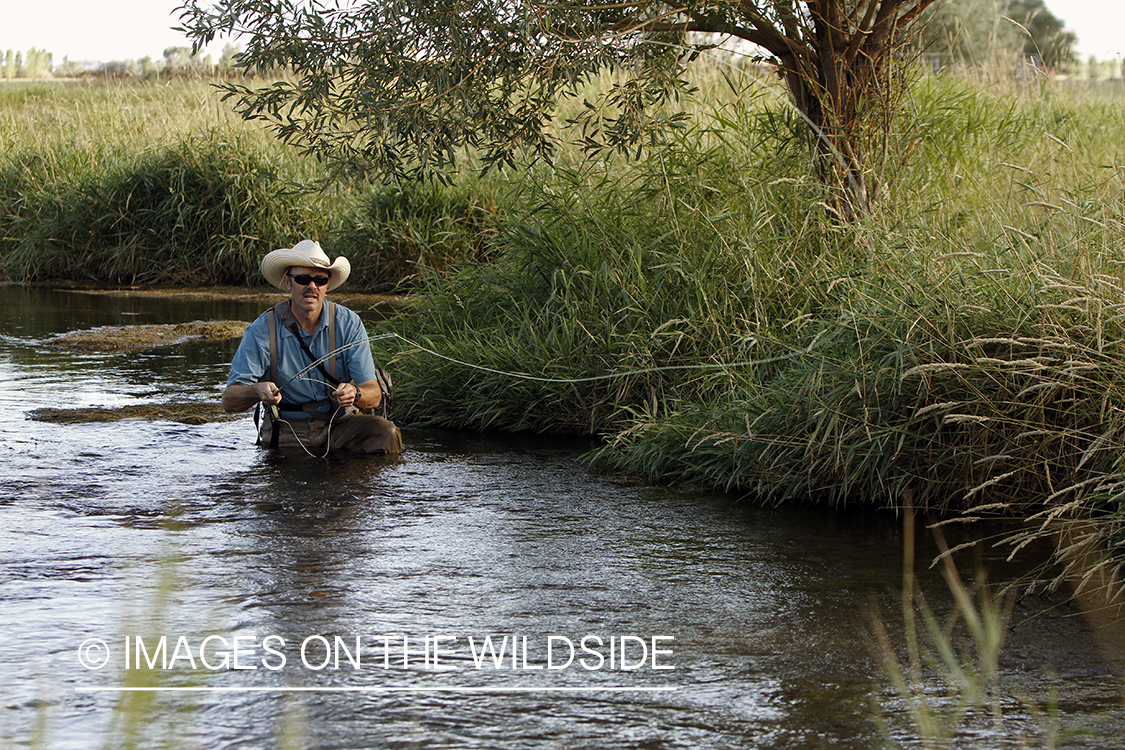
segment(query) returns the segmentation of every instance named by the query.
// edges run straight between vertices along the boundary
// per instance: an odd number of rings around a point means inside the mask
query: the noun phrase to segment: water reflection
[[[110,309],[86,309],[68,297],[37,291],[18,316],[7,311],[0,350],[3,456],[0,472],[0,597],[0,660],[11,677],[0,690],[10,718],[0,731],[8,744],[27,745],[42,720],[52,749],[111,745],[132,733],[141,746],[267,747],[283,733],[301,747],[599,748],[870,747],[881,737],[869,703],[874,695],[901,721],[903,709],[880,683],[862,620],[872,601],[894,614],[899,581],[900,529],[891,517],[743,507],[727,496],[667,491],[589,475],[577,461],[585,442],[407,430],[408,450],[401,458],[332,458],[320,461],[254,449],[251,419],[195,426],[157,422],[49,426],[23,417],[41,405],[87,405],[160,398],[168,388],[206,398],[219,392],[230,351],[214,344],[170,347],[140,356],[78,356],[41,348],[40,337],[122,316],[195,320],[198,310],[169,303],[106,302]],[[1027,600],[1018,609],[1008,670],[1032,695],[1046,695],[1057,673],[1065,686],[1064,718],[1100,732],[1090,747],[1120,746],[1120,697],[1081,621]],[[549,635],[577,642],[590,633],[602,638],[669,636],[673,669],[542,669]],[[149,696],[75,693],[75,687],[132,685],[139,679],[164,687],[676,687],[676,692],[503,693],[163,693]],[[141,637],[152,648],[160,635],[168,636],[168,656],[181,636],[197,658],[205,638],[242,639],[243,658],[257,669],[210,669],[183,659],[145,674],[123,670],[124,637]],[[362,665],[311,669],[299,657],[305,638],[359,639]],[[486,637],[527,639],[529,657],[477,666],[474,648]],[[103,670],[82,669],[76,651],[87,638],[105,639],[115,659]],[[948,606],[938,574],[923,570],[922,583],[936,610]],[[993,550],[982,557],[997,580],[1019,574]],[[265,637],[280,638],[285,667],[265,667]],[[434,636],[446,638],[438,667],[425,663]],[[216,316],[251,318],[260,305],[235,306]],[[1036,725],[1017,701],[1010,720]],[[920,558],[928,561],[935,547],[922,535]]]

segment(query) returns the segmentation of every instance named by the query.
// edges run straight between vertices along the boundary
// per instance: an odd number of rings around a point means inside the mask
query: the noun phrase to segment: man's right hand
[[[227,387],[222,394],[222,408],[229,413],[245,411],[260,402],[269,405],[275,405],[280,403],[282,399],[281,392],[273,382],[266,381],[249,385],[242,385],[234,384]]]
[[[268,405],[275,405],[280,403],[282,399],[281,392],[274,383],[268,381],[259,383],[253,386],[257,391],[258,400]]]

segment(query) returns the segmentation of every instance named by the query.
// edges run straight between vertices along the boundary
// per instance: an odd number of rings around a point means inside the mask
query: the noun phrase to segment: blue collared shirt
[[[283,386],[282,398],[285,402],[304,403],[326,399],[334,389],[295,340],[293,332],[281,324],[280,318],[276,316],[278,333],[277,386]],[[336,377],[342,382],[362,383],[377,378],[366,329],[356,312],[336,304],[335,316],[337,356]],[[269,334],[267,327],[267,313],[263,313],[247,329],[232,361],[227,385],[251,385],[268,379],[270,367]],[[316,329],[311,335],[298,327],[298,331],[316,357],[324,357],[329,351],[326,308],[321,314]],[[308,418],[303,412],[283,412],[286,418]],[[327,412],[333,407],[326,405],[319,410]],[[294,379],[295,375],[302,370],[306,371]]]

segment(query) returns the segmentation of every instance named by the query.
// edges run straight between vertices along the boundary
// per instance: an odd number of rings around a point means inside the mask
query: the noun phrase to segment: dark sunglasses
[[[330,280],[330,276],[314,276],[307,274],[294,275],[292,274],[287,274],[295,283],[301,286],[305,286],[314,281],[318,287],[322,287],[328,284]]]

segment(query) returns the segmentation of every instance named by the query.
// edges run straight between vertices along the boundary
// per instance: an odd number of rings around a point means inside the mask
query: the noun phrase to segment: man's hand
[[[224,410],[229,413],[245,411],[260,402],[269,405],[276,405],[282,401],[281,392],[273,382],[266,381],[249,385],[229,385],[222,394],[222,405]]]
[[[263,403],[270,405],[275,405],[280,403],[282,399],[281,392],[273,382],[265,381],[252,386],[257,392],[257,399]]]
[[[378,406],[381,401],[382,393],[377,380],[370,380],[357,385],[349,382],[343,383],[334,391],[330,395],[331,399],[337,406],[344,407],[354,406],[362,410],[372,409]]]
[[[357,387],[350,383],[341,383],[330,395],[331,400],[339,407],[346,408],[354,405],[357,397],[358,391]]]

